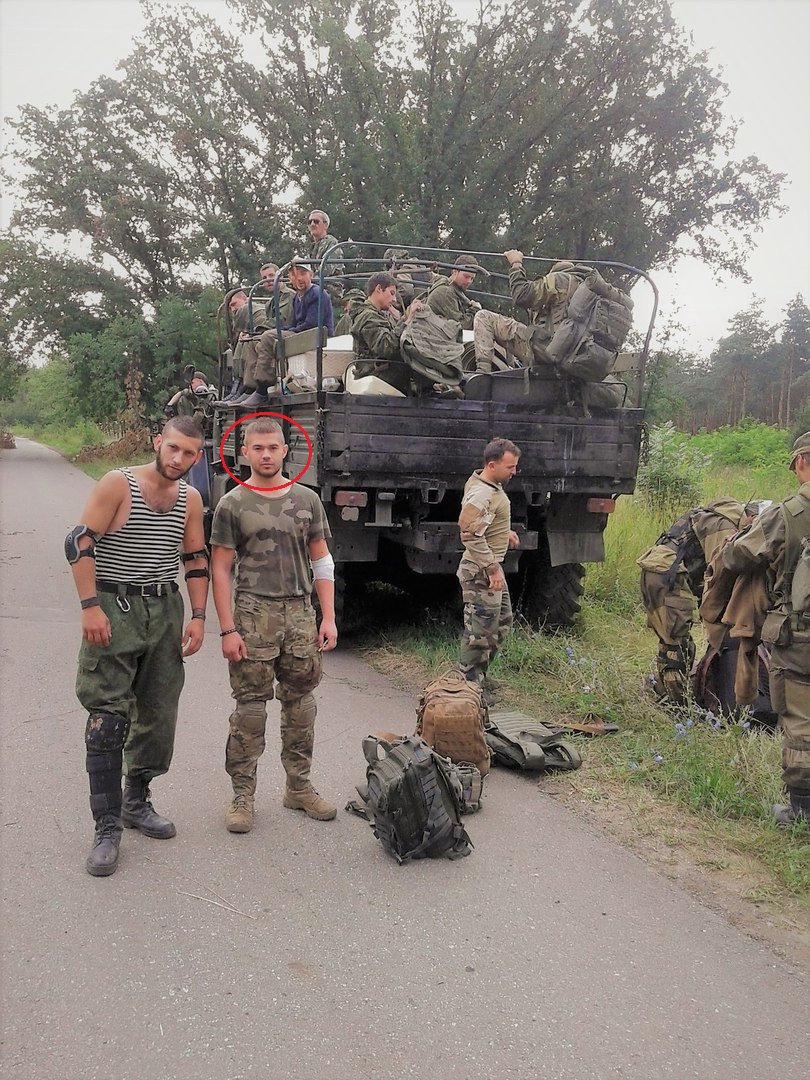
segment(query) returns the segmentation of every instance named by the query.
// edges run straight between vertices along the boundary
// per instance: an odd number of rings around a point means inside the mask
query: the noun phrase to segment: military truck
[[[328,339],[319,328],[278,341],[279,362],[299,392],[284,395],[268,408],[284,416],[281,422],[290,448],[285,473],[317,491],[326,508],[333,537],[330,545],[336,564],[336,604],[340,618],[348,597],[369,581],[382,581],[432,596],[454,580],[461,552],[457,522],[464,485],[472,470],[481,466],[483,446],[496,435],[512,439],[522,451],[518,473],[508,486],[513,525],[520,538],[520,547],[506,554],[505,570],[515,607],[533,627],[552,630],[571,626],[580,609],[585,564],[604,560],[603,534],[617,497],[634,491],[644,428],[641,390],[653,319],[638,354],[621,354],[617,369],[628,385],[625,407],[602,408],[563,403],[555,372],[517,369],[469,378],[463,398],[358,392],[359,379],[351,392],[352,339]],[[249,468],[241,452],[240,406],[216,406],[209,464],[209,510],[236,480],[248,478]],[[347,276],[360,280],[380,266],[380,245],[363,245],[363,254],[351,259],[337,247],[325,255],[318,274],[323,283],[331,255],[362,268]],[[419,248],[421,258],[449,268],[458,252],[437,252]],[[593,263],[648,282],[655,294],[655,285],[642,270],[615,263]],[[509,302],[508,293],[470,293],[489,307]],[[530,276],[543,274],[554,259],[525,260],[538,268]],[[494,253],[474,252],[481,259]]]

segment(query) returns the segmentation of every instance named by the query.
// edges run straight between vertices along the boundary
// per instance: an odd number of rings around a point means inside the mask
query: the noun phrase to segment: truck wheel
[[[585,574],[585,567],[579,563],[568,563],[553,567],[549,565],[547,559],[535,558],[527,567],[520,592],[517,608],[533,628],[552,632],[572,628],[581,609],[580,598],[584,591],[582,580]]]

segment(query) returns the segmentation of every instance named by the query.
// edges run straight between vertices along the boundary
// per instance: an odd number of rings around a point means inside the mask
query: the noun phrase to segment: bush
[[[638,472],[637,489],[644,502],[655,512],[677,516],[699,502],[703,474],[712,462],[712,457],[695,445],[693,439],[677,431],[671,421],[650,429],[647,455]]]
[[[767,470],[775,466],[782,468],[787,462],[791,440],[788,432],[748,418],[735,427],[726,426],[709,433],[700,433],[691,438],[690,445],[700,452],[710,455],[713,464],[738,466]]]

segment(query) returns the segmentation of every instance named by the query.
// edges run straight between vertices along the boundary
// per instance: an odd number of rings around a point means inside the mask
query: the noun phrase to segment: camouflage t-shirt
[[[285,494],[277,498],[264,496],[240,485],[227,493],[217,504],[212,523],[211,544],[234,549],[236,553],[236,591],[272,598],[285,598],[309,595],[312,590],[308,542],[328,538],[331,534],[323,505],[315,493],[302,485],[293,484]]]

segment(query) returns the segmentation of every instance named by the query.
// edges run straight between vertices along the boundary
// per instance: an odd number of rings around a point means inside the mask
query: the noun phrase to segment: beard
[[[187,477],[193,466],[191,466],[185,471],[175,475],[167,470],[162,461],[159,449],[155,453],[155,463],[156,469],[159,475],[171,481],[175,481],[183,479]]]

